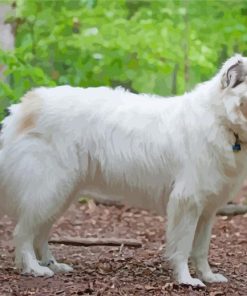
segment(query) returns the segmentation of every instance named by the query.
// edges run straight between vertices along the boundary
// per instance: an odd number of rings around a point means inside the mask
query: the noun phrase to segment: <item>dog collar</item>
[[[235,142],[233,146],[232,144],[232,148],[233,152],[237,152],[241,151],[241,142],[240,142],[238,134],[234,133],[235,138]]]

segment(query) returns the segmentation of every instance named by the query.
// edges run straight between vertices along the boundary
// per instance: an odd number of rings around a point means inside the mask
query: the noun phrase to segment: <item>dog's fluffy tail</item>
[[[16,120],[17,122],[19,115],[18,117],[19,112],[18,112],[20,108],[20,104],[14,104],[7,108],[6,116],[1,123],[0,140],[0,150],[2,150],[7,143],[8,143],[10,139],[13,139],[13,135],[15,134],[16,130]]]
[[[2,195],[3,195],[2,185],[1,178],[0,180],[0,220],[1,220],[4,214],[3,206],[4,200]],[[1,136],[0,138],[0,179],[1,177],[1,176],[3,172],[1,172],[2,163],[3,159],[3,154],[1,150],[2,149],[1,144]]]
[[[6,145],[10,145],[8,143],[9,141],[12,137],[15,129],[15,125],[16,117],[18,117],[19,116],[15,116],[19,108],[19,104],[14,104],[9,107],[8,108],[6,112],[6,116],[1,123],[0,128],[0,220],[6,213],[6,198],[4,188],[4,178],[5,172],[4,170],[5,164],[4,162],[6,161],[5,156],[4,149]]]

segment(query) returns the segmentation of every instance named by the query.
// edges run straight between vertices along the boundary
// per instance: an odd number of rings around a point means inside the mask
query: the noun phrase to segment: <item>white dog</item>
[[[237,193],[247,173],[247,58],[237,55],[227,61],[219,72],[213,79],[198,86],[191,92],[175,98],[164,98],[142,94],[136,95],[122,89],[111,89],[106,87],[92,88],[74,88],[67,85],[53,88],[38,88],[27,93],[19,104],[11,106],[9,116],[5,118],[1,135],[0,172],[1,212],[9,214],[18,221],[14,234],[16,263],[23,273],[39,276],[51,276],[55,272],[73,270],[69,266],[56,261],[48,247],[48,237],[52,224],[60,216],[73,200],[81,194],[91,195],[101,199],[105,197],[144,208],[166,212],[168,217],[167,238],[167,254],[172,263],[178,282],[195,286],[204,286],[203,282],[227,282],[224,276],[212,272],[207,260],[211,230],[216,211]],[[188,259],[190,254],[194,262],[200,279],[191,277],[188,266]]]

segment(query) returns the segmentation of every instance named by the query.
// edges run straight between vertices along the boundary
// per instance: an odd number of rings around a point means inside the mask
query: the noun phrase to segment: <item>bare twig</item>
[[[136,247],[140,247],[143,245],[140,241],[133,239],[110,238],[76,238],[66,237],[68,238],[55,239],[52,238],[49,242],[53,244],[60,244],[76,246],[97,246],[101,245],[110,246],[120,246],[124,245],[125,246]]]
[[[217,213],[217,215],[224,215],[228,216],[233,215],[243,215],[247,213],[247,205],[229,203],[224,207],[220,209]],[[122,207],[124,206],[120,203],[115,201],[107,200],[102,201],[100,200],[96,200],[95,202],[98,206],[98,204],[102,204],[106,206],[111,206]]]
[[[124,247],[124,243],[123,245],[122,243],[119,249],[119,255],[121,255]]]
[[[220,209],[217,213],[217,215],[227,215],[225,216],[234,215],[242,215],[247,213],[247,205],[235,204],[227,204],[226,206]]]
[[[94,201],[96,205],[100,205],[99,204],[106,206],[114,206],[118,208],[120,208],[124,207],[124,205],[118,201],[109,200],[105,199],[104,200],[100,200],[96,198],[93,198]]]

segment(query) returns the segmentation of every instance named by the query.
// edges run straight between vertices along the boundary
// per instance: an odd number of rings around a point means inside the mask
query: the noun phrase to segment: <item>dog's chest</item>
[[[242,177],[241,176],[246,174],[247,170],[247,147],[243,147],[242,145],[241,150],[239,150],[233,151],[226,156],[224,162],[224,167],[223,165],[224,171],[224,175],[231,178],[237,177],[236,178]]]
[[[232,152],[231,157],[228,156],[228,161],[225,162],[223,167],[223,171],[225,179],[223,190],[225,198],[230,197],[227,199],[230,199],[234,197],[240,189],[242,185],[244,180],[247,176],[247,151],[246,147],[241,147],[241,151]]]

